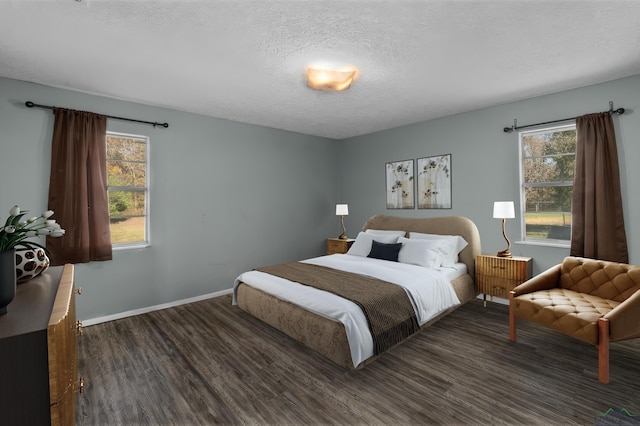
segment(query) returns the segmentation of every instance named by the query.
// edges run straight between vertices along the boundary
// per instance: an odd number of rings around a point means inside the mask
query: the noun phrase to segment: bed
[[[477,296],[474,280],[476,256],[481,253],[479,233],[474,223],[468,218],[456,216],[428,218],[404,218],[377,214],[367,220],[348,254],[337,254],[304,260],[305,268],[346,268],[340,274],[349,273],[392,282],[402,286],[410,296],[416,315],[418,332]],[[357,305],[336,295],[302,285],[278,275],[278,269],[266,269],[262,270],[246,271],[237,278],[234,285],[233,302],[241,309],[309,347],[335,363],[346,368],[361,368],[382,355],[377,349],[376,342],[371,346],[372,332],[358,328],[359,324],[370,319]],[[456,254],[455,263],[439,264],[441,257],[434,265],[421,263],[409,264],[354,255],[359,250],[353,250],[360,241],[375,240],[374,246],[387,248],[393,246],[384,242],[392,240],[385,237],[396,233],[388,231],[404,231],[409,240],[428,238],[434,234],[445,236],[461,236],[467,244]],[[416,280],[428,280],[441,284],[431,291],[432,286],[411,284]],[[417,297],[410,292],[411,285],[424,293],[425,301],[417,302]],[[408,282],[395,282],[395,270]],[[441,294],[445,299],[437,299],[434,306],[429,305],[434,296]],[[412,246],[428,247],[428,243],[411,243]],[[405,247],[411,245],[402,237],[395,237],[405,242]],[[430,257],[435,250],[429,250]]]

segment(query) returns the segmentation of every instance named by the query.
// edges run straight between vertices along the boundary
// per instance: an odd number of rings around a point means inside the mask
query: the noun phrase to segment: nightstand
[[[347,239],[331,238],[327,238],[327,255],[336,254],[343,254],[347,252],[355,240],[356,239]]]
[[[515,256],[510,258],[491,255],[478,255],[476,259],[475,272],[476,270],[476,284],[478,292],[483,293],[484,306],[486,307],[486,295],[494,296],[506,299],[509,299],[509,292],[518,285],[532,277],[532,258]]]

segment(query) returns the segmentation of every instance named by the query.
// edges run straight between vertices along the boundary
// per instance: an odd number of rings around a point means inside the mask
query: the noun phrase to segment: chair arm
[[[631,338],[640,337],[640,290],[639,290],[603,317],[610,321],[610,333],[611,341],[617,341]]]
[[[560,271],[561,265],[555,265],[547,270],[517,286],[513,289],[514,297],[524,294],[530,293],[535,291],[551,289],[557,287],[560,275]]]

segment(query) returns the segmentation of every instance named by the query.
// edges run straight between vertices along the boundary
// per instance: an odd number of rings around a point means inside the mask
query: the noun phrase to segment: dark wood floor
[[[130,424],[535,424],[594,424],[596,417],[611,408],[625,408],[633,414],[640,414],[640,340],[611,344],[611,383],[605,386],[597,381],[597,351],[594,347],[523,321],[519,322],[519,341],[515,344],[508,342],[507,306],[490,303],[485,310],[479,300],[467,304],[361,370],[345,370],[234,307],[230,295],[89,327],[79,341],[79,370],[87,385],[84,396],[79,397],[77,419],[79,425]]]

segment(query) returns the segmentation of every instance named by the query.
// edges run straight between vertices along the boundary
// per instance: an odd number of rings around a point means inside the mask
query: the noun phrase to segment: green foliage
[[[124,191],[109,191],[109,210],[110,216],[116,216],[121,214],[129,208],[131,204],[131,196],[130,192]],[[109,186],[123,186],[120,176],[109,176]]]
[[[107,164],[108,184],[111,186],[123,186],[144,188],[146,185],[146,140],[142,139],[107,135]]]
[[[108,186],[115,189],[109,189],[109,206],[110,216],[118,220],[123,220],[127,217],[145,215],[146,211],[145,200],[146,178],[147,173],[146,168],[146,139],[114,135],[107,135],[107,166]]]
[[[575,169],[576,129],[557,131],[550,131],[542,133],[535,133],[523,136],[524,168],[524,175],[525,183],[539,184],[535,186],[528,185],[526,192],[526,211],[566,212],[571,210],[574,173]]]
[[[130,193],[123,191],[109,191],[109,211],[111,216],[116,216],[123,213],[129,208],[130,204]]]

